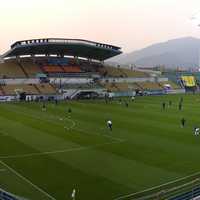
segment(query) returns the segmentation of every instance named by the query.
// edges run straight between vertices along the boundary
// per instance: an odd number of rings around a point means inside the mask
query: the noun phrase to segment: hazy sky
[[[200,37],[200,28],[189,19],[196,13],[200,12],[200,0],[0,0],[1,11],[0,12],[0,54],[9,49],[10,45],[17,40],[48,37],[79,38],[114,44],[122,47],[124,52],[127,52],[141,48],[156,42],[160,42],[175,38],[189,36]]]

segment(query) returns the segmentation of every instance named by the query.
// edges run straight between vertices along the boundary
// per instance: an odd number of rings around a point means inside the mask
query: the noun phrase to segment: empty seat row
[[[7,62],[0,64],[0,78],[25,78],[26,76],[21,68],[18,64],[17,62]]]
[[[42,68],[45,73],[80,73],[81,71],[81,70],[79,66],[62,66],[64,67],[56,66],[43,66]]]
[[[19,84],[13,85],[15,84],[9,85],[7,85],[1,86],[1,90],[0,95],[15,95],[24,92],[27,94],[31,95],[44,94],[54,94],[56,93],[56,89],[50,84],[47,83],[43,84]]]

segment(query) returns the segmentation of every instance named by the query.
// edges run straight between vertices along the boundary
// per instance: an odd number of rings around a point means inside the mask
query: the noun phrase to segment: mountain
[[[154,44],[143,49],[126,54],[123,54],[113,58],[109,60],[109,62],[121,64],[135,64],[136,66],[145,67],[153,67],[159,65],[165,65],[166,67],[173,68],[178,66],[181,67],[195,67],[199,65],[200,49],[200,39],[195,38],[191,37],[184,37],[186,38],[181,38],[170,40],[166,42]]]

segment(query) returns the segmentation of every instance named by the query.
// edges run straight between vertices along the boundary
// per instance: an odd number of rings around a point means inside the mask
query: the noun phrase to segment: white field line
[[[48,119],[48,121],[51,121],[57,124],[53,119],[60,119],[66,120],[72,123],[72,126],[67,129],[72,129],[83,132],[83,133],[90,134],[82,129],[78,128],[77,127],[77,123],[73,120],[65,117],[64,119],[61,117],[59,116],[47,115],[50,116],[52,119]],[[100,134],[103,138],[104,137],[112,139],[118,141],[124,141],[123,139],[111,136],[110,134],[106,135],[104,134]],[[34,115],[30,115],[26,114],[26,115],[31,116],[37,119],[41,119],[39,118]],[[97,134],[91,134],[92,135],[99,135]]]
[[[48,118],[49,116],[50,118],[43,119],[43,121],[48,121],[58,125],[62,125],[54,120],[55,119],[62,121],[60,119],[66,120],[72,123],[72,125],[71,126],[66,129],[69,129],[67,130],[72,129],[83,132],[84,133],[92,135],[99,135],[97,134],[92,134],[83,130],[84,129],[75,128],[77,127],[77,123],[73,120],[66,117],[59,116],[48,114]],[[20,113],[27,116],[40,120],[42,119],[34,114],[27,114],[23,112],[14,110],[11,110],[11,111],[16,113]],[[117,141],[123,141],[123,139],[112,136],[109,134],[105,135],[107,134],[98,134],[101,135],[103,137],[109,138]],[[103,129],[105,128],[101,129],[101,130],[105,130]]]
[[[72,123],[73,124],[69,127],[68,128],[68,129],[72,129],[76,126],[76,122],[71,119],[67,118],[65,118],[63,119]]]
[[[5,159],[20,158],[31,157],[36,156],[47,155],[63,153],[68,152],[80,151],[85,150],[92,149],[96,147],[98,147],[114,144],[125,142],[127,140],[122,140],[124,141],[117,141],[109,142],[101,144],[97,144],[92,146],[81,147],[66,149],[52,151],[42,152],[34,153],[24,154],[16,155],[4,156],[0,156],[0,159]]]
[[[36,185],[31,182],[30,180],[23,176],[15,170],[2,161],[0,159],[0,163],[8,169],[14,174],[29,184],[38,191],[43,194],[47,197],[52,200],[56,200],[55,198],[45,191]]]
[[[194,176],[199,174],[200,176],[200,172],[196,172],[196,173],[191,174],[187,176],[180,178],[174,180],[160,185],[149,188],[138,192],[132,193],[126,195],[120,196],[114,199],[115,200],[121,200],[126,198],[131,197],[135,195],[137,195],[141,193],[142,195],[142,193],[150,191],[154,189],[159,189],[161,187],[166,186],[170,184],[172,184],[176,182],[181,181],[185,179],[190,178]]]
[[[74,127],[76,128],[73,129],[87,134],[94,135],[96,135],[104,137],[109,138],[113,140],[117,141],[121,142],[119,141],[123,141],[126,139],[122,139],[117,137],[112,136],[110,133],[106,135],[107,134],[99,134],[93,133],[89,133],[82,129]]]

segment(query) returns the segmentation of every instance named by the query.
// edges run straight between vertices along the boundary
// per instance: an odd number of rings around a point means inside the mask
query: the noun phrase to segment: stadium
[[[193,127],[198,128],[199,120],[200,102],[199,89],[200,73],[187,71],[164,71],[160,69],[145,69],[133,67],[113,66],[105,61],[110,58],[122,54],[122,49],[118,46],[80,39],[47,38],[18,41],[11,45],[10,49],[2,55],[0,63],[0,131],[0,200],[62,200],[67,199],[94,200],[166,199],[175,200],[198,199],[200,192],[199,152],[200,148],[198,134],[193,135]],[[112,120],[113,129],[109,129],[106,124],[107,120]],[[179,122],[182,118],[186,119],[186,125],[181,126]]]

